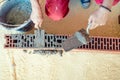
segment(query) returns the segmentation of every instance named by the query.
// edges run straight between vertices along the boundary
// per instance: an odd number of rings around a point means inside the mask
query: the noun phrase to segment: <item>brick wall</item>
[[[84,49],[88,49],[97,50],[109,50],[120,51],[120,38],[108,37],[92,37],[92,41],[86,45],[83,45],[78,48]]]
[[[78,49],[82,49],[97,50],[107,50],[112,51],[110,50],[115,51],[120,51],[120,38],[108,37],[99,37],[95,36],[97,37],[93,36],[95,37],[90,37],[92,38],[91,42],[90,42],[86,45],[79,46]],[[35,35],[33,34],[34,35],[30,35],[26,34],[28,35],[24,35],[24,39],[22,39],[22,36],[21,38],[22,40],[20,42],[23,41],[21,42],[26,44],[24,45],[23,43],[23,47],[16,46],[17,42],[16,41],[18,41],[19,44],[19,41],[20,40],[13,40],[16,39],[16,38],[13,39],[11,36],[13,35],[6,35],[5,37],[6,41],[5,48],[35,48],[33,44],[34,42],[35,44]],[[45,44],[44,48],[57,48],[55,49],[59,48],[62,48],[61,43],[65,41],[68,37],[69,37],[71,36],[57,35],[49,34],[45,34],[44,41],[45,39],[45,43],[43,44]],[[14,36],[15,37],[15,35],[18,37],[22,35],[20,34],[16,35],[16,33]],[[30,42],[32,46],[29,45]],[[22,45],[21,43],[20,45]],[[26,45],[28,46],[25,46]]]

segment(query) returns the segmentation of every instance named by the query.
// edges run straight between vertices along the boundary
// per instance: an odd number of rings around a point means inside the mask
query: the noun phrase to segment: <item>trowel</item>
[[[91,40],[91,38],[89,36],[89,28],[91,27],[91,23],[90,25],[89,23],[87,27],[85,31],[85,29],[78,30],[80,31],[75,32],[75,34],[66,40],[62,43],[62,47],[65,51],[69,51],[73,49],[86,44],[90,42]]]
[[[43,48],[45,46],[44,43],[44,30],[40,29],[42,28],[38,26],[36,29],[36,35],[35,33],[36,37],[35,41],[36,39],[35,43],[36,42],[35,46],[37,47],[35,48]]]

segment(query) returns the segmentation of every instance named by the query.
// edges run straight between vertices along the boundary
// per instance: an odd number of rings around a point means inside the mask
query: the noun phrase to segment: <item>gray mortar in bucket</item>
[[[28,0],[5,0],[1,3],[0,4],[0,24],[4,26],[2,27],[9,30],[11,30],[24,31],[22,32],[28,31],[33,28],[33,22],[28,18],[30,18],[31,10],[32,12],[30,1]]]

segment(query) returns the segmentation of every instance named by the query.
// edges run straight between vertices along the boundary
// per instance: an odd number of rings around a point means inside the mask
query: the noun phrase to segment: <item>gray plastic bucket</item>
[[[25,32],[31,30],[32,29],[34,24],[33,23],[30,19],[25,20],[25,22],[18,24],[20,25],[15,24],[11,24],[6,22],[6,17],[12,8],[13,8],[17,5],[20,4],[24,4],[24,3],[30,6],[28,6],[28,7],[24,9],[23,5],[21,10],[28,11],[29,11],[28,14],[29,12],[29,17],[30,15],[32,10],[31,9],[31,5],[29,0],[4,0],[4,1],[0,3],[0,25],[3,25],[3,28],[10,30],[13,30]]]

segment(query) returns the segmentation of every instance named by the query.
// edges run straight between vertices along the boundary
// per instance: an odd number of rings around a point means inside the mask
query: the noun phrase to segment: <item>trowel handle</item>
[[[89,23],[86,29],[87,34],[89,34],[89,30],[92,24],[90,23]]]

